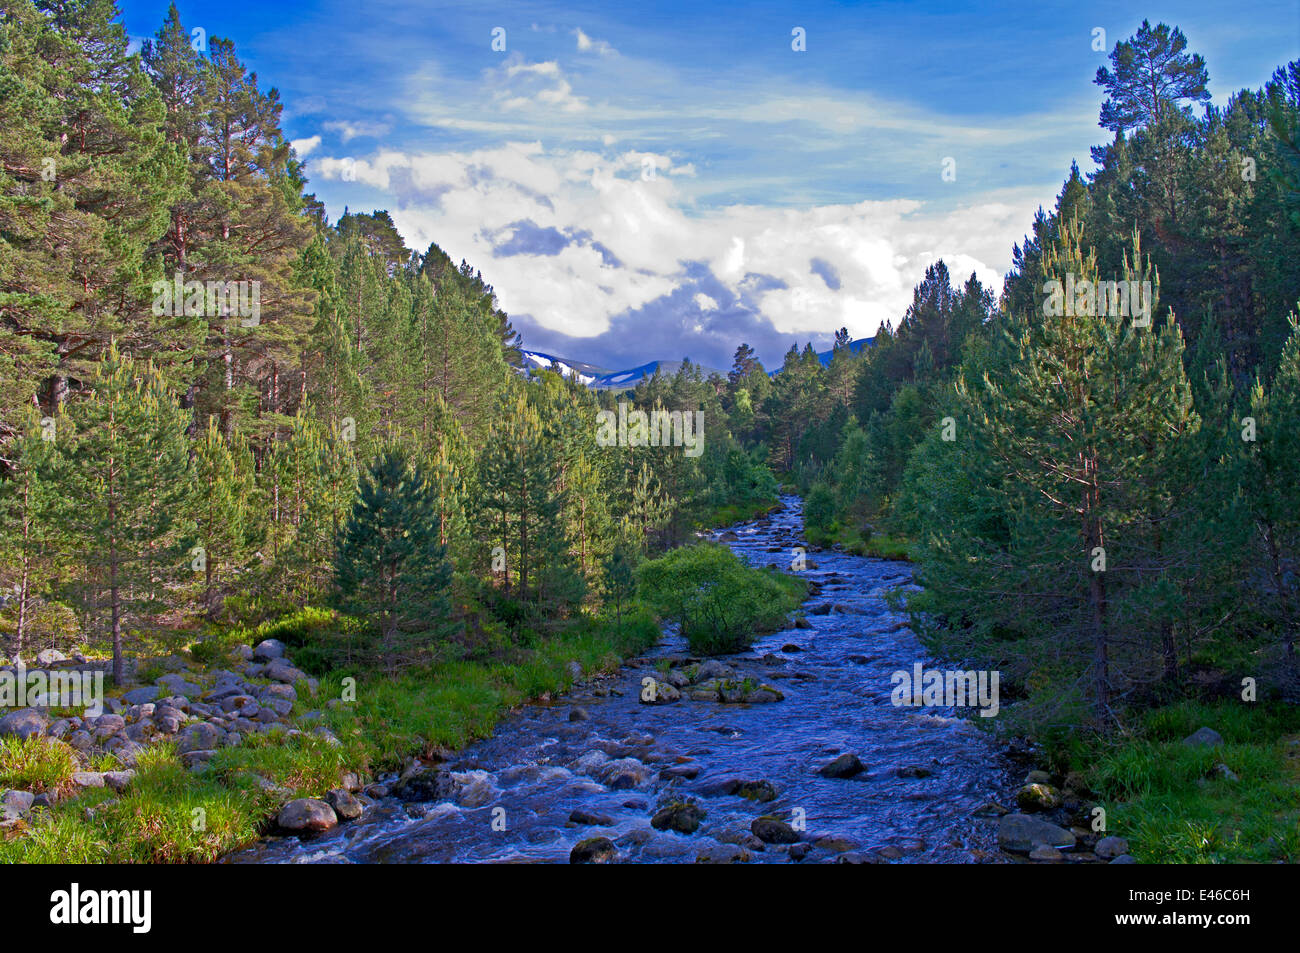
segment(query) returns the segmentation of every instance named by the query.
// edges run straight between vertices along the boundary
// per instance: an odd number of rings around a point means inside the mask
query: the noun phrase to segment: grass
[[[841,545],[846,553],[897,561],[910,561],[910,541],[901,536],[874,531],[865,537],[860,530],[851,526],[844,526],[836,522],[828,528],[806,527],[806,536],[811,544],[829,549],[837,544]]]
[[[580,618],[564,632],[540,641],[509,664],[498,660],[451,662],[396,674],[360,671],[334,671],[322,678],[318,699],[326,725],[340,742],[336,745],[308,731],[290,738],[282,731],[248,737],[240,747],[220,749],[201,775],[186,770],[169,744],[148,748],[138,762],[136,779],[124,793],[93,788],[28,815],[26,825],[0,835],[0,863],[147,863],[210,862],[266,833],[282,803],[294,797],[321,796],[349,770],[368,776],[399,767],[405,758],[441,747],[457,748],[489,734],[507,711],[532,698],[564,692],[572,685],[571,662],[578,662],[585,674],[615,670],[625,657],[645,651],[659,639],[659,627],[645,610],[624,613],[621,627],[611,619]],[[0,739],[0,788],[67,791],[75,765],[72,749],[60,742]],[[343,699],[344,678],[355,678],[355,701],[328,707],[328,699]]]
[[[1187,702],[1149,711],[1127,736],[1106,742],[1096,741],[1087,759],[1081,750],[1074,760],[1080,768],[1091,762],[1088,778],[1109,811],[1108,830],[1126,838],[1136,859],[1146,863],[1300,862],[1300,713],[1290,706],[1225,702],[1214,705]],[[1223,746],[1188,748],[1181,740],[1202,725],[1210,725],[1224,737]],[[1240,780],[1225,779],[1215,768],[1224,763]]]
[[[24,740],[11,736],[0,738],[0,790],[19,789],[39,794],[66,789],[76,768],[73,749],[60,741],[48,741],[33,738]]]

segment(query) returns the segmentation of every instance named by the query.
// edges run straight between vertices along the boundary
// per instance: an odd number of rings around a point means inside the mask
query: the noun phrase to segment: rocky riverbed
[[[995,741],[951,708],[896,708],[891,701],[891,674],[929,660],[901,616],[886,606],[886,589],[911,583],[908,565],[834,552],[809,552],[803,565],[813,593],[792,628],[762,637],[748,653],[719,659],[691,659],[682,640],[670,632],[653,652],[631,661],[616,675],[587,680],[563,699],[525,706],[502,723],[493,737],[367,785],[357,800],[365,806],[359,818],[306,837],[273,837],[227,858],[228,862],[623,862],[786,863],[993,862],[1022,859],[1038,847],[1069,848],[1059,831],[1073,838],[1082,860],[1101,859],[1087,848],[1097,835],[1069,832],[1065,805],[1031,805],[1032,814],[999,806],[1016,803],[1021,773]],[[802,543],[800,501],[789,496],[776,514],[713,534],[753,564],[788,567]],[[1087,804],[1071,792],[1071,807]]]

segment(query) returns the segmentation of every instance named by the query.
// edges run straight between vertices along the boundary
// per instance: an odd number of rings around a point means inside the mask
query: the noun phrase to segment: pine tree
[[[76,541],[85,560],[86,578],[79,598],[90,611],[107,610],[113,651],[113,677],[120,684],[126,671],[122,637],[128,625],[145,626],[170,605],[168,593],[178,582],[192,536],[186,521],[194,489],[185,436],[190,416],[178,406],[155,368],[120,355],[112,345],[98,369],[90,397],[72,404],[58,424],[60,434],[57,473],[62,489],[56,519],[62,537]]]
[[[448,597],[453,571],[438,537],[437,499],[422,471],[409,465],[405,452],[389,448],[378,455],[371,463],[361,481],[359,493],[339,537],[334,572],[341,605],[348,612],[374,619],[379,631],[378,651],[390,667],[414,649],[429,648],[455,630]]]

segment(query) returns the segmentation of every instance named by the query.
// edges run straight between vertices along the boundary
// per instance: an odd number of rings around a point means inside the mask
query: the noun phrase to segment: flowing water
[[[547,704],[531,704],[503,720],[492,737],[464,748],[447,763],[460,784],[456,801],[415,805],[382,798],[359,819],[309,840],[270,838],[228,859],[237,862],[568,862],[571,847],[587,837],[606,836],[616,844],[620,861],[693,862],[703,849],[741,842],[753,862],[791,862],[789,848],[758,844],[749,833],[752,819],[767,813],[803,825],[805,841],[823,840],[803,862],[829,861],[847,851],[905,862],[962,862],[996,856],[995,822],[971,814],[983,803],[1006,795],[1007,765],[996,743],[950,709],[895,707],[891,702],[892,672],[933,665],[900,614],[886,606],[885,591],[911,582],[908,565],[828,551],[808,554],[805,577],[822,586],[805,604],[811,629],[789,629],[761,637],[750,652],[721,660],[738,671],[777,687],[785,696],[781,702],[749,705],[690,700],[650,706],[638,700],[643,677],[663,674],[664,663],[688,655],[684,640],[669,632],[655,649],[611,677],[578,685],[570,695]],[[789,564],[802,532],[801,500],[786,496],[780,512],[713,534],[754,565]],[[650,820],[661,800],[692,797],[707,813],[698,831],[689,835],[652,829]],[[761,804],[725,792],[728,779],[767,780],[776,789],[777,799]],[[857,754],[867,769],[849,780],[819,776],[818,769],[846,751]],[[597,823],[571,823],[574,810],[596,815]],[[575,707],[586,711],[586,720],[570,720]]]

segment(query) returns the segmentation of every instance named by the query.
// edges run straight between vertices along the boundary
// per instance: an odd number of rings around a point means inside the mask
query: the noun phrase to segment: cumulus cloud
[[[300,160],[305,158],[313,151],[320,146],[322,140],[320,135],[315,135],[310,137],[291,140],[291,145]]]
[[[316,159],[315,174],[328,180],[345,175],[390,194],[387,204],[402,235],[418,250],[434,240],[455,259],[466,258],[485,273],[517,326],[528,331],[529,346],[609,365],[622,353],[645,360],[686,355],[720,367],[740,340],[749,340],[769,363],[794,339],[824,341],[843,325],[856,337],[871,336],[883,321],[898,323],[926,266],[942,257],[962,280],[972,272],[997,289],[1014,240],[1038,203],[1036,191],[995,196],[949,211],[933,211],[917,200],[866,201],[795,208],[737,205],[698,210],[682,193],[672,175],[642,176],[647,155],[659,170],[672,171],[674,157],[655,153],[549,149],[536,141],[465,152],[380,151],[364,159]]]

